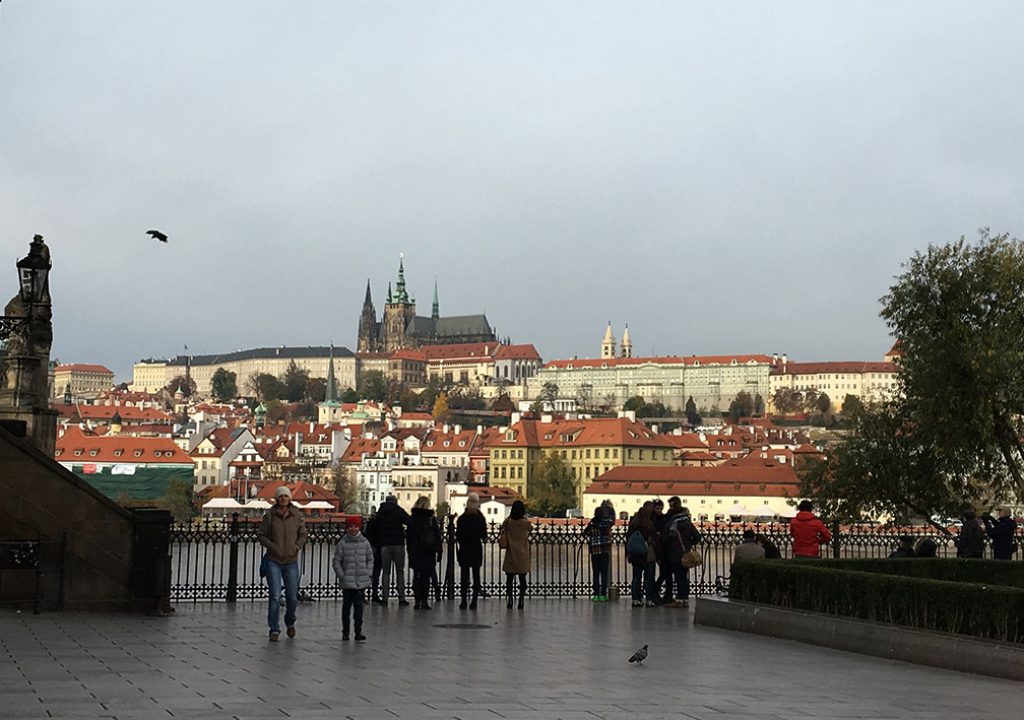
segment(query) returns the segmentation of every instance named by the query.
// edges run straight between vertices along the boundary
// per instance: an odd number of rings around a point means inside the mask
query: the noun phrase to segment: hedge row
[[[961,582],[842,569],[834,565],[848,565],[846,561],[748,561],[735,563],[731,571],[729,596],[734,599],[923,629],[955,633],[1008,642],[1024,643],[1024,589],[989,584]]]
[[[822,559],[817,561],[821,566],[875,573],[908,576],[955,582],[963,582],[1024,588],[1024,562],[1012,562],[997,560],[975,560],[923,558],[904,558],[882,559],[877,558],[840,560]]]

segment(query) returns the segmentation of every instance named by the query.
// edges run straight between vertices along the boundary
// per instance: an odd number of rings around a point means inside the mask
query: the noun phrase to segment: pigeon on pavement
[[[149,230],[145,232],[154,239],[164,243],[168,243],[168,236],[162,232],[158,230]]]
[[[642,648],[638,649],[629,659],[628,662],[632,663],[636,662],[639,666],[647,658],[648,654],[648,646],[646,643]]]

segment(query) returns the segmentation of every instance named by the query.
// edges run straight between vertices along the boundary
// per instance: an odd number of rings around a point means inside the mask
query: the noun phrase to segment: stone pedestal
[[[0,423],[7,431],[16,436],[24,437],[41,452],[53,459],[55,449],[58,413],[52,410],[35,408],[0,407]]]

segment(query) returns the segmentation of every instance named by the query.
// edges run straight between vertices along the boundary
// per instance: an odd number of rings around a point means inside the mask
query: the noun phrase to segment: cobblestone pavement
[[[513,719],[679,718],[704,720],[845,719],[955,720],[989,714],[1012,717],[1022,689],[1019,683],[877,659],[790,642],[692,625],[688,611],[663,608],[633,610],[626,605],[552,599],[528,601],[525,611],[508,611],[500,600],[481,601],[481,609],[472,613],[441,602],[430,612],[367,606],[364,646],[340,641],[340,601],[301,605],[296,639],[267,643],[264,604],[178,605],[176,615],[167,618],[77,613],[35,615],[0,611],[0,718],[327,718],[368,720],[404,718]],[[651,655],[642,667],[626,664],[631,652],[647,642]],[[471,622],[483,627],[438,627]]]

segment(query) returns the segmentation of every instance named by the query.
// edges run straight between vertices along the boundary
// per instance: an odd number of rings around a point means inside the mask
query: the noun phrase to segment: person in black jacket
[[[399,605],[404,606],[409,604],[405,597],[405,527],[409,522],[410,518],[408,513],[398,505],[396,496],[390,494],[377,511],[374,532],[381,549],[382,574],[381,583],[381,604],[385,605],[389,594],[392,569],[394,567],[396,585]]]
[[[409,563],[413,573],[414,609],[430,610],[428,602],[431,576],[435,563],[440,561],[442,554],[442,539],[439,525],[434,514],[434,510],[429,507],[430,502],[428,496],[420,496],[414,504],[409,521],[406,539],[409,556]]]
[[[460,578],[461,596],[460,609],[466,609],[471,575],[472,575],[472,598],[468,605],[469,609],[476,610],[481,588],[480,571],[483,560],[483,544],[487,534],[487,523],[479,509],[480,501],[478,493],[472,492],[467,495],[466,510],[459,517],[456,524],[457,560],[460,567]]]
[[[962,525],[955,544],[957,549],[957,557],[978,559],[983,558],[986,543],[985,532],[973,509],[966,509],[962,514]]]
[[[377,526],[376,515],[374,512],[368,520],[363,530],[363,535],[370,543],[373,555],[373,560],[371,582],[371,600],[374,604],[381,605],[386,605],[380,595],[380,580],[382,568],[380,540],[377,531]]]
[[[1017,524],[1010,516],[1010,509],[1004,506],[997,508],[998,520],[988,513],[981,516],[986,526],[986,531],[992,542],[993,558],[1000,560],[1011,560],[1017,548],[1014,540]]]

